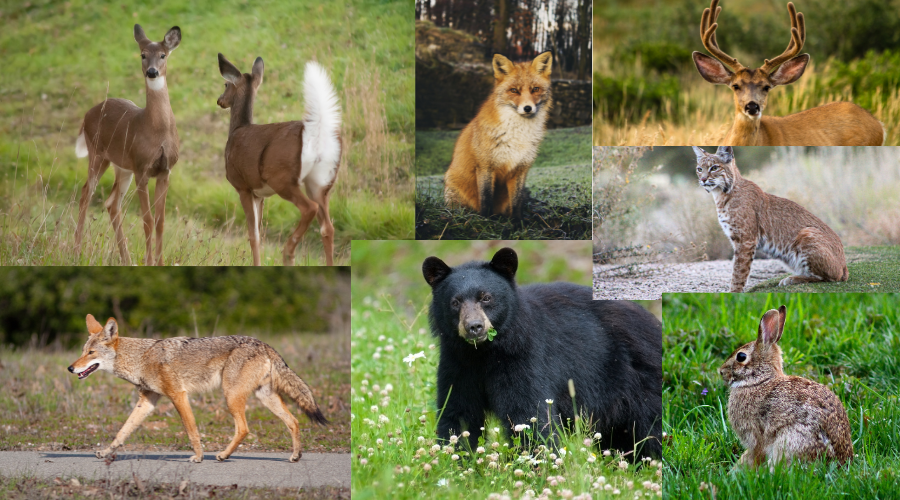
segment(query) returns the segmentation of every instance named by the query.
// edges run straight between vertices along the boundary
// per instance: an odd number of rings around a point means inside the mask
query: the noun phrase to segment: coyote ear
[[[532,68],[541,75],[545,77],[549,77],[551,73],[552,69],[552,54],[549,50],[539,55],[533,60],[532,64]]]
[[[509,280],[513,280],[514,279],[518,264],[518,260],[516,252],[510,248],[503,248],[494,255],[490,264],[495,270]]]
[[[441,282],[452,272],[452,269],[439,258],[432,256],[424,260],[422,267],[423,275],[427,283],[433,288],[437,286]]]
[[[116,339],[118,335],[118,330],[117,323],[115,319],[111,317],[108,320],[102,331],[102,340],[105,342],[110,342]]]
[[[515,65],[507,58],[500,54],[494,54],[492,63],[495,79],[499,82],[506,78],[513,69]]]
[[[102,326],[90,313],[86,317],[86,322],[88,331],[92,335],[96,334],[103,330]]]
[[[786,318],[786,308],[783,304],[778,310],[773,309],[766,312],[760,322],[758,332],[758,341],[764,345],[769,346],[778,342],[782,335]]]
[[[264,64],[262,57],[257,57],[253,65],[252,70],[252,74],[253,84],[254,88],[258,88],[261,84],[263,80]]]
[[[229,61],[225,57],[222,53],[218,53],[218,62],[221,75],[228,81],[235,84],[242,76],[240,71]]]

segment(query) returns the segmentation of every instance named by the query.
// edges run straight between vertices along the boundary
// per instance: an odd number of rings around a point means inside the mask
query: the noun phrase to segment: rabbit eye
[[[738,362],[742,362],[746,361],[747,357],[747,356],[745,353],[741,352],[736,356],[736,358]]]

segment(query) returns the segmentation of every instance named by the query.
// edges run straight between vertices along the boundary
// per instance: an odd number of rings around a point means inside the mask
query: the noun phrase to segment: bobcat
[[[720,146],[714,155],[694,146],[698,164],[696,172],[701,186],[712,195],[716,205],[719,222],[726,236],[730,238],[734,253],[731,292],[742,292],[749,274],[752,261],[757,248],[784,263],[795,274],[782,279],[778,286],[821,281],[847,281],[848,273],[842,244],[837,234],[822,221],[793,201],[765,193],[754,183],[742,177],[736,166],[732,146]]]

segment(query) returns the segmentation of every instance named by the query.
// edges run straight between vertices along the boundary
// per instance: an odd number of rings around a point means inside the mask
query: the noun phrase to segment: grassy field
[[[666,498],[896,498],[896,485],[900,477],[900,391],[900,360],[895,356],[900,348],[900,317],[896,305],[900,296],[891,294],[663,294],[663,392],[665,440],[663,486]],[[755,339],[759,321],[764,311],[786,304],[787,320],[780,345],[784,353],[785,373],[806,377],[828,386],[842,401],[850,418],[855,457],[846,467],[821,462],[755,470],[729,473],[743,449],[727,420],[728,390],[716,371],[737,346]]]
[[[0,35],[0,48],[5,68],[0,81],[0,264],[39,265],[86,265],[119,263],[110,222],[102,203],[113,185],[113,173],[105,173],[90,206],[83,256],[73,255],[77,202],[87,174],[87,160],[75,158],[73,148],[84,113],[107,96],[127,98],[142,106],[145,101],[139,54],[131,30],[139,22],[152,40],[159,40],[172,25],[179,25],[184,39],[168,64],[168,88],[181,142],[180,158],[170,178],[164,253],[166,263],[186,265],[243,265],[250,262],[245,219],[236,193],[224,177],[223,151],[231,113],[215,105],[223,84],[215,59],[219,51],[246,72],[257,55],[266,59],[266,74],[254,106],[256,124],[293,120],[303,117],[301,85],[304,61],[315,59],[324,65],[334,82],[343,111],[342,135],[345,152],[330,207],[336,230],[336,264],[348,264],[350,239],[413,238],[414,95],[412,6],[403,2],[268,2],[261,6],[237,0],[185,2],[166,0],[133,8],[107,1],[93,2],[76,1],[53,7],[49,1],[30,2],[3,9],[4,30]],[[300,218],[295,206],[275,196],[265,203],[263,263],[280,264],[281,246]],[[133,187],[126,199],[125,228],[133,261],[143,262],[144,238]],[[315,265],[324,263],[316,222],[298,249],[297,263]]]
[[[467,209],[451,209],[446,207],[443,200],[443,174],[449,165],[458,132],[434,131],[416,131],[416,239],[587,239],[590,231],[590,173],[588,153],[590,149],[590,126],[566,129],[550,129],[542,142],[537,159],[529,172],[526,187],[528,194],[523,212],[523,221],[516,223],[504,216],[496,215],[486,218]]]
[[[0,350],[0,383],[5,389],[0,396],[0,420],[3,424],[0,436],[0,450],[49,451],[67,450],[92,451],[108,446],[131,412],[138,398],[134,386],[108,373],[98,372],[81,381],[67,371],[67,367],[81,355],[81,350],[4,349]],[[303,452],[348,452],[350,443],[349,412],[349,341],[345,334],[292,334],[279,336],[253,335],[271,345],[311,388],[318,404],[331,423],[326,427],[313,424],[291,403],[287,404],[300,422]],[[190,451],[190,445],[177,411],[167,398],[163,398],[154,412],[123,446],[126,451]],[[209,393],[192,396],[191,403],[205,452],[219,452],[230,442],[234,432],[233,419],[227,410],[221,389]],[[238,449],[242,451],[291,453],[290,435],[283,422],[253,397],[248,400],[247,417],[250,433]]]
[[[777,291],[783,293],[874,293],[888,292],[893,293],[900,292],[900,246],[874,247],[851,247],[845,248],[845,254],[850,275],[847,282],[811,283],[779,287],[777,283],[788,274],[761,283],[747,290],[747,292],[772,292]]]
[[[515,451],[515,443],[503,439],[499,429],[504,426],[495,418],[488,419],[483,446],[486,451],[467,452],[437,445],[435,437],[436,418],[435,383],[438,352],[427,323],[427,306],[430,300],[429,289],[421,274],[421,263],[427,255],[437,255],[453,266],[471,259],[486,260],[507,243],[518,251],[520,264],[517,280],[522,283],[563,279],[584,284],[589,278],[588,242],[519,242],[353,242],[352,367],[352,444],[354,456],[352,486],[353,498],[500,498],[500,494],[531,499],[539,495],[567,498],[601,498],[623,494],[631,497],[640,494],[655,497],[660,495],[659,462],[655,461],[635,467],[612,454],[608,456],[593,443],[591,434],[581,431],[564,434],[558,456],[545,449],[528,458]],[[402,358],[421,351],[425,357],[408,364]],[[530,457],[540,461],[530,465]]]

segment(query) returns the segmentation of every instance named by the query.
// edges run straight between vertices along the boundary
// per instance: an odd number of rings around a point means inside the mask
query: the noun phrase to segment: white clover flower
[[[437,452],[441,450],[441,446],[437,444],[435,444],[431,447],[431,451],[433,452]]]
[[[516,432],[521,432],[525,430],[526,429],[530,429],[530,426],[523,424],[517,424],[519,425],[515,425],[514,430]]]
[[[441,478],[437,483],[437,486],[441,487],[445,487],[449,485],[449,481],[445,478]]]
[[[413,362],[417,359],[426,357],[424,351],[420,351],[420,352],[412,354],[409,355],[403,358],[403,362],[407,362],[411,368]]]
[[[360,465],[364,466],[367,465],[368,461],[367,459],[363,458],[361,459],[360,460]]]
[[[531,423],[535,423],[537,422],[537,418],[535,417],[531,417],[530,421]]]
[[[545,401],[548,405],[552,405],[554,401],[553,399],[546,399]]]
[[[387,423],[389,422],[389,418],[385,415],[383,414],[379,416],[379,423]]]
[[[483,446],[479,446],[478,448],[477,446],[476,453],[482,454],[485,453],[485,449]]]
[[[387,383],[384,389],[389,392],[393,391],[393,387],[391,383]]]
[[[388,352],[392,352],[394,350],[394,346],[390,344],[386,346],[385,346],[384,350]]]
[[[596,440],[600,440],[602,436],[600,432],[598,432],[594,434],[593,438]]]
[[[460,456],[456,454],[452,454],[454,455],[451,455],[451,459],[455,461],[459,460]]]
[[[589,438],[585,438],[583,441],[583,445],[586,447],[591,446],[592,442],[593,441]]]
[[[381,446],[383,445],[383,439],[379,438],[376,441],[376,445]]]
[[[625,461],[620,461],[618,465],[619,468],[623,470],[627,469],[628,467],[628,463]]]
[[[375,352],[372,356],[373,359],[377,360],[381,358],[381,356],[380,352]]]
[[[379,407],[377,405],[373,405],[370,407],[370,411],[374,412],[372,413],[376,413],[379,411]]]
[[[603,452],[603,456],[606,457],[610,457],[611,455],[611,454],[610,450],[604,450]]]
[[[420,444],[424,443],[425,442],[425,438],[422,436],[418,436],[417,438],[417,442]]]
[[[451,435],[449,439],[449,442],[452,444],[456,444],[458,441],[458,437],[455,435]]]
[[[557,465],[562,465],[563,463],[563,459],[561,458],[557,458],[554,463]]]
[[[593,454],[592,454],[587,458],[587,462],[590,463],[594,463],[596,460],[596,456]]]
[[[524,471],[521,469],[515,469],[514,471],[514,475],[518,477],[520,477],[524,475]]]
[[[469,431],[465,431],[462,433],[462,437],[468,438],[470,436],[470,432]]]

